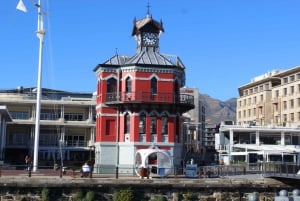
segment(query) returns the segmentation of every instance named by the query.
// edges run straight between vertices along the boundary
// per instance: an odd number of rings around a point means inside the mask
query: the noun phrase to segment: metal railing
[[[112,93],[106,93],[105,96],[106,96],[105,101],[109,103],[110,102],[152,102],[169,103],[173,103],[190,104],[194,105],[194,98],[192,95],[184,94],[176,95],[173,93],[158,93],[154,94],[149,92],[129,92],[131,93],[124,92],[116,93],[118,92],[114,92]]]
[[[299,164],[285,163],[251,163],[253,164],[237,165],[224,165],[202,166],[197,167],[194,178],[214,178],[236,176],[259,174],[265,177],[276,177],[287,178],[300,179],[300,174],[297,174],[300,168]],[[0,165],[0,177],[7,176],[53,176],[57,176],[61,177],[65,176],[72,177],[81,177],[81,166],[63,167],[62,169],[58,166],[42,166],[38,168],[37,172],[29,172],[25,165]],[[103,178],[134,177],[138,178],[135,167],[100,167],[95,165],[92,172],[90,177],[97,178]],[[150,172],[149,177],[161,177],[180,178],[184,178],[189,177],[185,168],[186,167],[178,167],[170,169],[171,174],[165,175],[154,174]],[[97,172],[100,168],[101,173]]]

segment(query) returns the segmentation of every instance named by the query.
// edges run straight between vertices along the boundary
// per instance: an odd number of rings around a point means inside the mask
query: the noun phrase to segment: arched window
[[[150,133],[152,134],[156,134],[157,132],[156,133],[157,123],[157,118],[155,114],[153,114],[152,113],[151,118]]]
[[[177,102],[181,99],[179,98],[180,96],[179,87],[178,80],[175,80],[174,87],[175,101]]]
[[[180,117],[178,116],[176,116],[176,120],[175,131],[175,142],[180,142],[180,138],[178,137],[180,137],[179,132],[180,134]]]
[[[127,112],[124,117],[124,133],[130,133],[130,116]]]
[[[164,135],[168,134],[168,118],[167,114],[164,113],[162,116],[162,134]]]
[[[110,93],[118,91],[117,90],[117,80],[114,78],[109,78],[107,81],[107,93]]]
[[[127,79],[126,77],[126,87],[125,92],[128,93],[132,92],[132,82],[129,76]]]
[[[152,96],[153,94],[157,94],[157,80],[154,76],[151,80],[151,92]]]
[[[145,132],[146,128],[145,130],[146,124],[146,117],[145,113],[141,113],[139,119],[139,134],[145,134]]]
[[[97,93],[99,96],[102,92],[102,88],[101,90],[102,87],[102,84],[100,79],[98,79],[97,84]]]

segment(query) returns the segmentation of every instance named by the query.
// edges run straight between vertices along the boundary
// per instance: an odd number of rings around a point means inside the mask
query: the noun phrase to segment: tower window
[[[128,93],[132,92],[132,82],[130,78],[128,78],[130,77],[126,78],[126,88],[125,91],[126,89],[126,93]]]
[[[168,117],[165,113],[162,117],[162,134],[168,134]]]
[[[130,133],[130,117],[128,113],[126,113],[125,116],[124,120],[125,122],[124,121],[125,128],[124,129],[125,133]]]
[[[151,80],[151,92],[152,96],[153,94],[157,94],[157,80],[154,76]]]
[[[140,134],[144,134],[145,132],[146,118],[146,116],[143,112],[141,115],[140,113],[139,124],[139,132]]]
[[[117,90],[117,80],[115,78],[111,78],[107,80],[107,93],[116,92]]]
[[[157,122],[157,117],[155,115],[151,115],[151,123],[150,128],[151,134],[156,134]]]

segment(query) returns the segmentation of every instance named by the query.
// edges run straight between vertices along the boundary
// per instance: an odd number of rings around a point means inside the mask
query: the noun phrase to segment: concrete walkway
[[[27,170],[1,170],[0,186],[11,187],[101,187],[110,186],[108,187],[116,186],[120,187],[137,186],[144,186],[166,188],[241,188],[245,187],[249,188],[253,187],[258,188],[264,188],[275,187],[286,188],[285,184],[279,181],[269,178],[265,178],[260,175],[249,175],[227,176],[220,178],[187,178],[182,175],[176,177],[172,176],[165,178],[146,178],[142,179],[137,176],[129,175],[119,174],[117,179],[115,174],[93,174],[91,178],[82,178],[79,172],[74,175],[69,172],[61,175],[60,171],[48,170],[39,170],[36,172],[32,172],[30,176]]]

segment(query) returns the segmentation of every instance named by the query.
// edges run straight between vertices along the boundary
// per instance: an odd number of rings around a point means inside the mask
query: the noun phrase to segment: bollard
[[[144,170],[146,170],[147,178],[148,179],[149,179],[150,173],[150,168],[148,166],[148,168]]]
[[[279,196],[275,196],[275,197],[274,201],[289,201],[290,200],[288,196],[288,192],[286,190],[282,190],[279,192]]]
[[[300,201],[300,190],[298,189],[294,189],[292,192],[292,196],[291,197],[293,201]]]
[[[115,178],[118,179],[118,165],[116,168]]]
[[[248,195],[248,201],[258,201],[258,197],[257,193],[252,193]]]
[[[31,177],[31,167],[28,167],[28,177]]]

